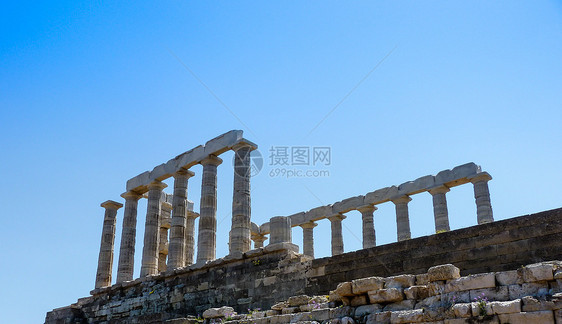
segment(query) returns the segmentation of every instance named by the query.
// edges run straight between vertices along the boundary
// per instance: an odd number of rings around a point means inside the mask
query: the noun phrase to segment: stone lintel
[[[258,145],[244,138],[243,138],[238,141],[238,142],[233,145],[232,145],[231,149],[234,151],[236,151],[240,149],[245,147],[249,147],[251,151],[256,150],[258,147]]]
[[[333,204],[332,209],[334,213],[346,213],[350,211],[355,210],[360,206],[364,205],[364,196],[362,195],[358,195],[360,196],[351,197],[335,203]]]
[[[106,209],[112,209],[117,210],[122,207],[123,207],[123,204],[120,203],[112,200],[108,200],[100,204],[100,206]]]

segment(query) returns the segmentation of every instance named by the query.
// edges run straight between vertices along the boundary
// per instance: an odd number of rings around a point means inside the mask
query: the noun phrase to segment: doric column
[[[173,206],[170,233],[170,238],[168,260],[168,268],[173,269],[185,266],[185,258],[186,222],[188,206],[187,196],[188,192],[188,179],[194,175],[194,173],[190,171],[182,169],[174,174],[174,188],[172,204]]]
[[[269,245],[274,244],[288,242],[286,243],[291,243],[292,241],[291,220],[290,217],[282,216],[275,216],[270,219],[270,236]]]
[[[431,189],[429,191],[433,198],[433,205],[435,224],[435,229],[436,233],[438,233],[450,230],[448,214],[446,195],[450,190],[447,186],[444,185]]]
[[[158,272],[162,272],[166,271],[167,267],[166,265],[168,253],[168,248],[169,244],[168,239],[168,231],[171,226],[171,219],[172,205],[168,202],[161,202],[161,217],[159,233],[159,245],[158,268]]]
[[[96,277],[95,288],[105,287],[111,285],[111,280],[113,260],[116,218],[117,210],[123,206],[122,204],[114,201],[109,200],[101,204],[101,207],[105,208],[105,213],[98,261],[98,265]]]
[[[374,219],[373,214],[377,207],[371,205],[367,205],[358,208],[357,210],[362,213],[362,222],[363,244],[363,249],[368,248],[376,246],[376,236],[374,224]]]
[[[195,212],[188,210],[186,219],[185,238],[185,251],[184,266],[188,266],[193,264],[195,251],[195,219],[200,215]]]
[[[331,221],[331,244],[332,256],[340,254],[343,254],[344,250],[344,246],[342,232],[342,220],[347,217],[341,214],[331,216],[327,218]]]
[[[141,268],[140,275],[142,277],[159,273],[158,272],[159,242],[159,235],[161,211],[161,207],[160,202],[162,191],[167,185],[159,181],[154,181],[148,185],[148,196],[146,220],[145,225],[144,242]]]
[[[251,238],[254,242],[254,249],[261,248],[263,248],[263,244],[264,242],[267,238],[265,235],[253,234],[252,233]]]
[[[409,219],[408,207],[408,203],[413,199],[406,195],[399,198],[394,199],[391,201],[395,204],[396,210],[397,232],[397,240],[400,241],[411,239],[411,235]]]
[[[477,208],[477,218],[478,224],[482,224],[489,223],[494,221],[488,185],[488,181],[492,179],[492,178],[487,172],[483,172],[470,179],[474,186],[474,194],[476,202]]]
[[[137,209],[138,201],[143,195],[133,192],[127,192],[121,195],[125,200],[125,204],[123,221],[119,256],[117,276],[116,282],[119,283],[133,280],[134,263],[137,217]]]
[[[232,223],[229,242],[229,253],[240,252],[247,252],[251,247],[250,229],[251,225],[251,205],[250,188],[251,164],[250,153],[258,147],[248,142],[241,142],[232,147],[235,154],[234,159],[234,174],[233,191],[232,214]]]
[[[308,222],[304,224],[299,225],[302,227],[303,231],[303,254],[311,257],[314,258],[314,237],[313,230],[317,225],[317,223],[313,222]]]
[[[198,242],[197,263],[210,261],[216,259],[216,226],[217,228],[216,213],[217,185],[217,166],[222,163],[222,159],[210,154],[200,162],[203,166],[200,211],[200,216],[198,236]]]

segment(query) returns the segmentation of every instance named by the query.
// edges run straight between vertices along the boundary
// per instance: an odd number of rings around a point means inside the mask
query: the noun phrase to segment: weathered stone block
[[[317,310],[312,310],[311,313],[313,320],[320,321],[324,321],[329,319],[330,317],[330,309],[315,309]]]
[[[359,207],[364,205],[363,200],[364,200],[364,196],[360,195],[361,196],[357,196],[345,199],[339,202],[334,203],[332,207],[332,211],[335,213],[346,213]]]
[[[524,283],[521,285],[512,285],[508,286],[509,299],[514,300],[525,296],[540,295],[544,295],[548,293],[549,288],[547,282],[540,283],[539,281],[534,283]]]
[[[404,299],[403,293],[401,289],[393,288],[387,289],[382,289],[370,291],[368,293],[371,304],[383,303],[387,303],[400,301]]]
[[[427,273],[423,273],[425,274],[420,274],[416,275],[416,285],[425,285],[429,283],[429,278]]]
[[[393,311],[409,310],[414,309],[415,304],[415,300],[402,300],[402,301],[391,303],[384,306],[383,310],[386,311]]]
[[[471,305],[471,311],[473,316],[477,316],[490,315],[492,314],[492,309],[490,303],[483,303],[481,304],[476,302],[472,302]]]
[[[429,297],[429,290],[427,286],[412,286],[405,289],[404,288],[404,293],[407,299],[417,300],[424,299],[428,297]]]
[[[377,204],[385,202],[390,200],[390,199],[398,194],[398,187],[394,186],[390,186],[392,187],[388,187],[376,190],[372,192],[370,192],[365,195],[364,202],[366,204]]]
[[[362,294],[366,293],[370,291],[381,289],[384,287],[384,278],[380,277],[367,277],[369,278],[356,279],[351,282],[352,286],[352,294]]]
[[[355,307],[368,304],[369,302],[368,297],[365,295],[358,295],[360,296],[355,296],[351,298],[350,302],[350,306]]]
[[[510,300],[509,295],[508,286],[500,286],[500,287],[471,290],[469,291],[470,295],[470,300],[473,300],[478,297],[483,295],[489,300],[502,301],[506,301]]]
[[[283,315],[288,314],[293,314],[298,312],[299,310],[299,308],[297,307],[286,307],[281,310],[281,312]]]
[[[272,310],[280,311],[285,308],[289,307],[289,304],[285,301],[277,303],[272,306],[271,307]]]
[[[310,299],[310,297],[305,295],[301,295],[297,296],[293,296],[288,298],[287,303],[288,303],[290,307],[300,306],[303,305],[307,305]]]
[[[383,307],[381,305],[377,304],[371,304],[369,305],[365,305],[357,307],[355,310],[354,316],[357,318],[362,317],[369,314],[376,313],[382,311]]]
[[[546,264],[540,263],[538,264],[534,264],[526,266],[520,269],[519,270],[525,282],[531,282],[544,281],[553,280],[553,268],[552,264]]]
[[[383,288],[405,288],[416,285],[415,284],[416,279],[415,275],[398,275],[400,276],[396,276],[388,277],[384,279],[385,283],[385,287]]]
[[[352,290],[352,283],[350,282],[343,282],[339,284],[338,284],[334,293],[340,296],[340,297],[353,296],[354,296],[354,292]]]
[[[458,317],[464,318],[469,317],[472,315],[472,307],[471,303],[458,303],[460,304],[455,304],[452,306],[452,310],[455,316]]]
[[[417,309],[415,310],[408,310],[392,312],[391,317],[391,323],[412,323],[419,322],[423,321],[423,309]]]
[[[511,271],[499,272],[496,273],[496,280],[499,286],[507,286],[517,284],[522,284],[523,280],[521,276],[516,269]]]
[[[343,306],[343,307],[334,308],[330,309],[330,318],[339,318],[347,316],[351,316],[353,314],[353,310],[351,307],[347,306]]]
[[[466,290],[473,290],[478,289],[495,287],[495,275],[492,273],[486,273],[484,274],[479,274],[471,275],[448,281],[445,287],[445,292],[461,291]]]
[[[498,315],[499,319],[501,323],[520,324],[538,323],[545,324],[554,324],[554,316],[552,311],[541,311],[539,312],[526,312],[510,314],[504,314]]]
[[[493,314],[507,314],[512,313],[521,312],[521,301],[522,300],[518,299],[517,300],[509,301],[496,301],[490,302],[490,305],[492,309]]]
[[[390,323],[392,312],[388,311],[384,311],[382,312],[369,315],[367,318],[366,324],[385,324]]]
[[[226,317],[227,315],[231,315],[235,314],[233,307],[224,306],[223,307],[217,308],[211,308],[204,311],[202,316],[205,318],[215,318]]]
[[[526,296],[521,298],[523,304],[521,309],[525,312],[529,312],[547,310],[553,310],[562,307],[562,302],[558,302],[558,306],[555,301],[551,300],[539,299],[529,296]]]
[[[451,264],[441,265],[432,267],[428,269],[428,281],[431,282],[443,280],[447,280],[456,279],[460,277],[460,269],[455,266]]]

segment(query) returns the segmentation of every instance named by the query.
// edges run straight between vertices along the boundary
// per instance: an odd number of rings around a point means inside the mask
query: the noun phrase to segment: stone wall
[[[548,260],[562,260],[562,208],[531,215],[525,216],[362,250],[332,257],[313,260],[292,251],[294,245],[281,243],[243,253],[234,253],[227,257],[215,260],[204,265],[193,265],[95,290],[93,296],[80,299],[74,305],[54,310],[47,314],[46,323],[148,323],[201,314],[208,308],[228,305],[238,312],[258,308],[266,309],[278,302],[296,295],[326,295],[340,284],[356,279],[374,276],[385,277],[407,273],[419,274],[436,265],[450,263],[458,267],[461,275],[518,269],[522,265]]]

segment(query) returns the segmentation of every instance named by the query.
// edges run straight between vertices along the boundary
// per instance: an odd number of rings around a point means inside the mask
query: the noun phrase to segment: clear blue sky
[[[260,224],[277,215],[288,215],[473,161],[493,176],[490,186],[495,217],[501,219],[561,207],[562,123],[562,3],[555,1],[387,2],[360,1],[346,2],[175,2],[106,4],[71,1],[45,2],[3,1],[0,16],[0,166],[3,174],[0,187],[1,315],[5,323],[40,323],[48,310],[73,303],[93,289],[104,210],[98,204],[108,199],[122,201],[126,180],[230,129],[243,129],[247,138],[258,143],[267,163],[261,173],[252,179],[252,220]],[[330,146],[332,155],[329,177],[289,179],[269,177],[268,149],[272,146]],[[231,152],[219,168],[218,235],[218,256],[226,255],[232,196]],[[477,224],[471,185],[455,188],[448,194],[451,223],[453,229]],[[409,208],[414,237],[433,233],[431,196],[426,193],[414,196]],[[383,204],[375,214],[378,245],[395,241],[396,231],[393,204]],[[360,217],[352,212],[344,222],[345,251],[360,249]],[[329,224],[322,222],[316,229],[316,256],[329,255]],[[138,276],[146,203],[139,205],[136,276]],[[199,206],[201,167],[190,181],[189,197]],[[116,247],[119,243],[122,210],[118,214]],[[303,233],[295,229],[292,239],[300,245]],[[365,80],[360,82],[377,64],[381,63]],[[208,89],[184,67],[191,69]]]

